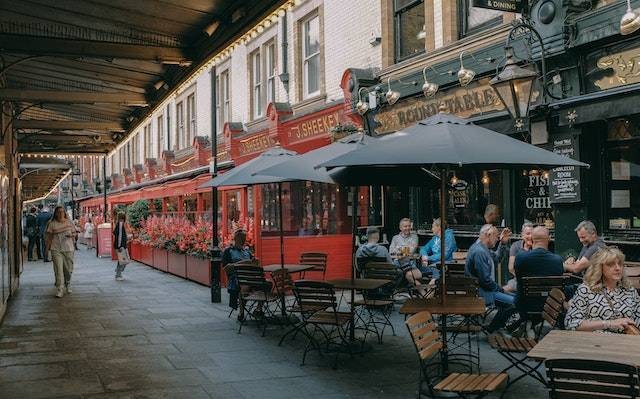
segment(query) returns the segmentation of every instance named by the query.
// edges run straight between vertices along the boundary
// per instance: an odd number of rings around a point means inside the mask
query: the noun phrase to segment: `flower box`
[[[135,243],[130,243],[129,252],[130,258],[136,261],[141,261],[141,255],[140,257],[141,249],[141,244]]]
[[[174,252],[168,252],[168,266],[167,271],[172,274],[186,278],[187,277],[186,272],[186,260],[187,256],[183,254],[178,254]]]
[[[167,272],[168,270],[168,251],[163,248],[153,248],[153,267],[159,270]]]
[[[186,256],[186,274],[188,279],[199,283],[210,287],[211,272],[210,261],[209,259],[203,259],[192,256]]]
[[[141,245],[140,250],[140,262],[150,266],[153,266],[153,248],[149,246],[143,245]]]

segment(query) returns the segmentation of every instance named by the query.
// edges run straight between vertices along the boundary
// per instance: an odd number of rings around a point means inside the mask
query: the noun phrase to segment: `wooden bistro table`
[[[443,374],[448,375],[448,363],[449,357],[447,339],[447,319],[448,315],[474,316],[483,315],[486,309],[484,299],[479,297],[456,295],[450,295],[445,297],[444,304],[439,297],[435,297],[427,299],[417,298],[409,298],[402,306],[399,312],[402,314],[415,314],[425,310],[433,314],[441,315],[442,347],[440,353]]]
[[[290,264],[271,264],[262,267],[265,272],[272,273],[278,270],[283,269],[287,270],[289,274],[303,272],[312,269],[314,265]],[[287,319],[286,310],[286,305],[285,296],[283,295],[281,299],[281,315],[283,319]]]
[[[337,279],[326,280],[336,289],[351,290],[350,315],[349,335],[351,341],[355,341],[355,324],[354,320],[355,308],[354,301],[355,303],[355,290],[373,290],[381,287],[390,282],[387,280],[382,279],[360,278],[356,278],[352,279],[348,278],[343,278]]]
[[[621,334],[605,334],[593,332],[557,330],[552,330],[528,352],[528,357],[538,360],[556,359],[561,358],[577,359],[600,360],[630,364],[640,367],[640,336]]]

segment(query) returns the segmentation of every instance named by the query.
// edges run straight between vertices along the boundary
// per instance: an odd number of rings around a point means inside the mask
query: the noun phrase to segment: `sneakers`
[[[115,280],[118,281],[124,281],[124,278],[121,276],[116,276]]]
[[[62,288],[58,289],[56,294],[55,297],[58,298],[62,298],[64,296],[64,292]]]
[[[73,292],[70,286],[68,285],[66,285],[65,288],[66,294],[71,294]]]

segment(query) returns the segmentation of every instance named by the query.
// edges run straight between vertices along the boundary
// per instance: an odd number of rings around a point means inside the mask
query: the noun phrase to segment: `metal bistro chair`
[[[327,282],[308,280],[299,280],[294,283],[294,293],[303,319],[301,329],[303,329],[308,341],[303,354],[302,365],[304,365],[307,353],[312,350],[316,350],[322,355],[323,346],[326,352],[334,351],[335,355],[333,367],[336,368],[339,353],[342,348],[347,348],[348,352],[353,356],[347,337],[347,329],[351,319],[351,312],[341,312],[337,311],[338,304],[333,286]],[[321,342],[316,339],[315,332],[320,332],[324,340]],[[309,331],[309,327],[313,327],[313,331]]]
[[[276,302],[276,308],[278,304],[278,296],[272,293],[272,284],[265,279],[264,271],[260,266],[252,265],[240,265],[236,264],[234,270],[240,289],[239,300],[239,304],[243,311],[244,317],[240,319],[240,326],[237,333],[240,333],[243,325],[249,317],[259,322],[263,326],[262,336],[265,335],[267,324],[267,317],[272,317],[275,315],[269,305]]]
[[[563,292],[568,278],[567,276],[546,276],[544,277],[522,277],[524,298],[521,299],[526,309],[526,321],[530,321],[535,334],[535,338],[539,340],[544,323],[544,319],[542,318],[543,310],[546,300],[550,293],[555,287]],[[537,330],[534,326],[538,326]]]
[[[259,266],[259,261],[256,257],[251,259],[247,259],[239,261],[235,263],[230,263],[224,266],[223,270],[227,276],[227,281],[229,281],[235,277],[234,270],[236,266],[241,265],[252,265]],[[228,315],[229,319],[233,313],[236,309],[232,307]]]
[[[394,265],[384,262],[367,262],[362,269],[362,276],[365,278],[388,280],[387,284],[375,290],[362,290],[363,299],[354,301],[354,305],[365,311],[365,313],[358,316],[363,322],[365,329],[365,340],[367,332],[371,331],[376,334],[379,343],[382,343],[384,331],[387,326],[391,328],[393,336],[396,335],[394,327],[390,319],[391,312],[393,311],[395,287],[401,277],[399,271]],[[377,328],[380,324],[381,329]]]
[[[638,371],[635,365],[597,360],[573,359],[550,359],[545,362],[547,376],[549,380],[549,398],[554,399],[579,399],[636,398],[640,396],[638,385]]]
[[[522,373],[519,376],[509,382],[503,393],[507,391],[509,387],[524,377],[529,376],[546,385],[547,384],[545,379],[538,370],[543,362],[534,360],[528,357],[528,352],[537,344],[538,339],[525,337],[521,338],[515,337],[506,337],[499,334],[493,334],[488,337],[488,341],[491,347],[512,364],[506,368],[501,372],[506,372],[514,367]],[[543,319],[549,323],[552,329],[556,327],[559,320],[564,312],[564,306],[565,298],[564,294],[560,289],[554,288],[551,291],[545,303],[542,315]],[[535,365],[530,365],[525,362],[533,361]]]
[[[456,394],[464,398],[470,397],[481,398],[499,389],[509,378],[507,373],[474,374],[460,373],[451,373],[438,383],[434,385],[431,369],[441,364],[429,362],[433,357],[437,356],[443,345],[437,326],[428,311],[422,311],[412,316],[405,321],[419,357],[420,365],[420,378],[418,390],[418,399],[425,395],[436,398],[436,393],[443,392]],[[427,384],[428,394],[422,387]]]
[[[307,273],[321,273],[321,280],[325,279],[327,264],[328,254],[321,252],[305,252],[301,253],[299,263],[303,265],[309,265],[314,267],[301,273],[301,276],[304,280],[307,276]]]

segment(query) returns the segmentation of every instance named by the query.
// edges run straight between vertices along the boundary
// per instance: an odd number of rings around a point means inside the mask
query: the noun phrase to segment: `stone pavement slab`
[[[383,345],[374,342],[372,352],[352,357],[342,355],[335,370],[331,367],[332,357],[309,353],[306,366],[300,366],[305,340],[303,334],[279,347],[277,343],[284,330],[277,326],[269,327],[265,337],[260,336],[261,331],[249,322],[238,335],[235,314],[229,319],[225,295],[222,304],[211,304],[208,288],[136,263],[127,267],[124,282],[114,280],[114,261],[96,258],[94,253],[83,248],[76,252],[76,262],[72,285],[74,293],[56,300],[51,263],[33,262],[25,263],[19,292],[12,301],[0,331],[0,398],[43,398],[126,399],[277,398],[337,399],[342,398],[415,398],[419,372],[417,357],[403,323],[404,318],[396,312],[391,316],[398,336],[386,333]],[[531,380],[524,380],[512,388],[505,398],[542,398],[548,395],[541,385]],[[483,340],[480,344],[483,371],[497,371],[507,365]]]

